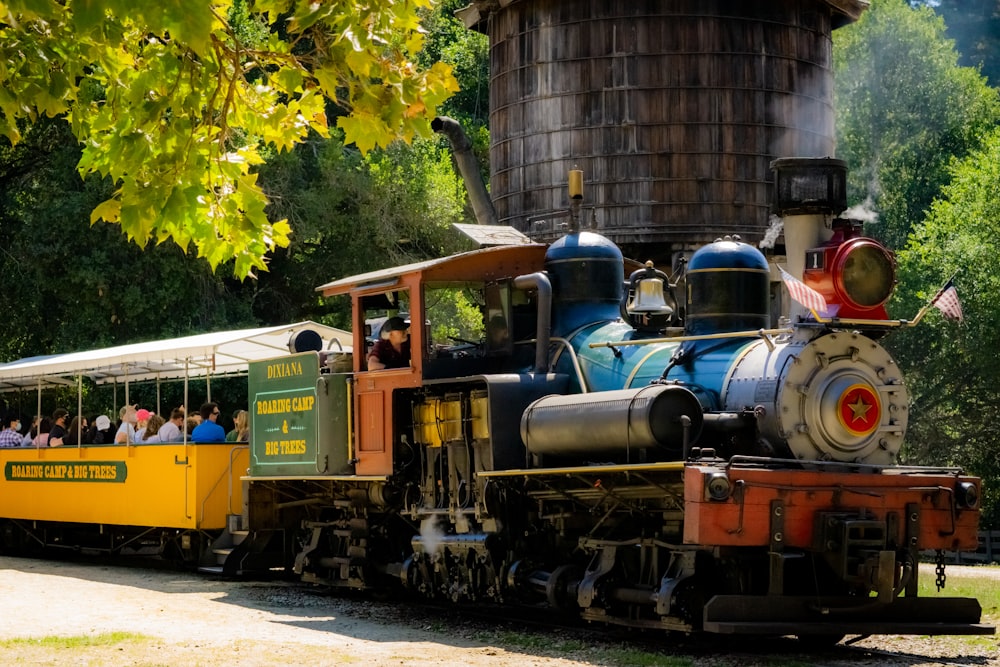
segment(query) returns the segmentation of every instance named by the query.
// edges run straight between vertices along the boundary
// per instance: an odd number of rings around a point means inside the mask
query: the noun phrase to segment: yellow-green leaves
[[[272,222],[265,213],[268,202],[252,172],[267,145],[286,151],[313,132],[328,136],[327,105],[347,112],[335,122],[361,151],[429,133],[429,119],[457,86],[448,66],[436,65],[424,73],[412,64],[412,54],[422,41],[416,12],[430,0],[369,0],[365,2],[317,2],[313,0],[261,0],[250,6],[243,0],[133,2],[129,0],[69,0],[65,3],[16,0],[0,4],[0,133],[17,142],[19,121],[64,114],[84,148],[78,171],[112,178],[116,184],[115,195],[92,211],[91,220],[119,224],[126,235],[140,245],[172,240],[185,249],[192,245],[214,267],[230,261],[241,278],[266,269],[267,252],[288,244],[292,231],[286,221]]]

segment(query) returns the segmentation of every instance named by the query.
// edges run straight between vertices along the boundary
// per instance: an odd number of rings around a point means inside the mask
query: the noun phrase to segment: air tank
[[[621,247],[626,256],[662,261],[670,251],[698,246],[724,234],[739,234],[749,242],[757,242],[766,230],[769,213],[769,162],[779,156],[823,157],[834,154],[831,54],[833,29],[857,19],[868,4],[865,0],[592,0],[588,2],[556,0],[475,0],[458,14],[468,26],[487,33],[490,43],[491,196],[499,218],[538,241],[550,242],[561,234],[567,172],[582,169],[588,186],[583,221]]]

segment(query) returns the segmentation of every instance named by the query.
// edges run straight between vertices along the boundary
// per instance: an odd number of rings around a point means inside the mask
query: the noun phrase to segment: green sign
[[[125,483],[127,475],[127,466],[125,462],[105,461],[70,462],[48,461],[46,462],[7,462],[5,466],[5,480],[10,481],[80,482],[94,482]]]
[[[312,462],[316,456],[315,442],[317,402],[316,382],[319,375],[319,356],[314,351],[251,364],[249,370],[249,390],[251,401],[251,440],[254,463],[263,467],[307,460]]]

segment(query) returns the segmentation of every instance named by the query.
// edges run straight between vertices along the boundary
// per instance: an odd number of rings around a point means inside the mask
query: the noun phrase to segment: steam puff
[[[872,208],[873,204],[871,196],[869,196],[860,204],[854,206],[845,211],[841,215],[842,218],[859,220],[865,223],[874,223],[878,221],[879,214]]]
[[[421,522],[420,534],[425,553],[429,555],[437,553],[440,548],[444,534],[437,524],[437,517],[432,516],[425,519]]]
[[[769,227],[759,244],[759,248],[774,248],[777,239],[783,230],[783,220],[779,217],[775,215],[771,215],[769,219]]]

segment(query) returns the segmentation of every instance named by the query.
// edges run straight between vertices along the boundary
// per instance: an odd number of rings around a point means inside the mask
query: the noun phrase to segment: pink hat
[[[138,409],[136,415],[138,421],[148,420],[152,414],[149,410],[145,409]]]

